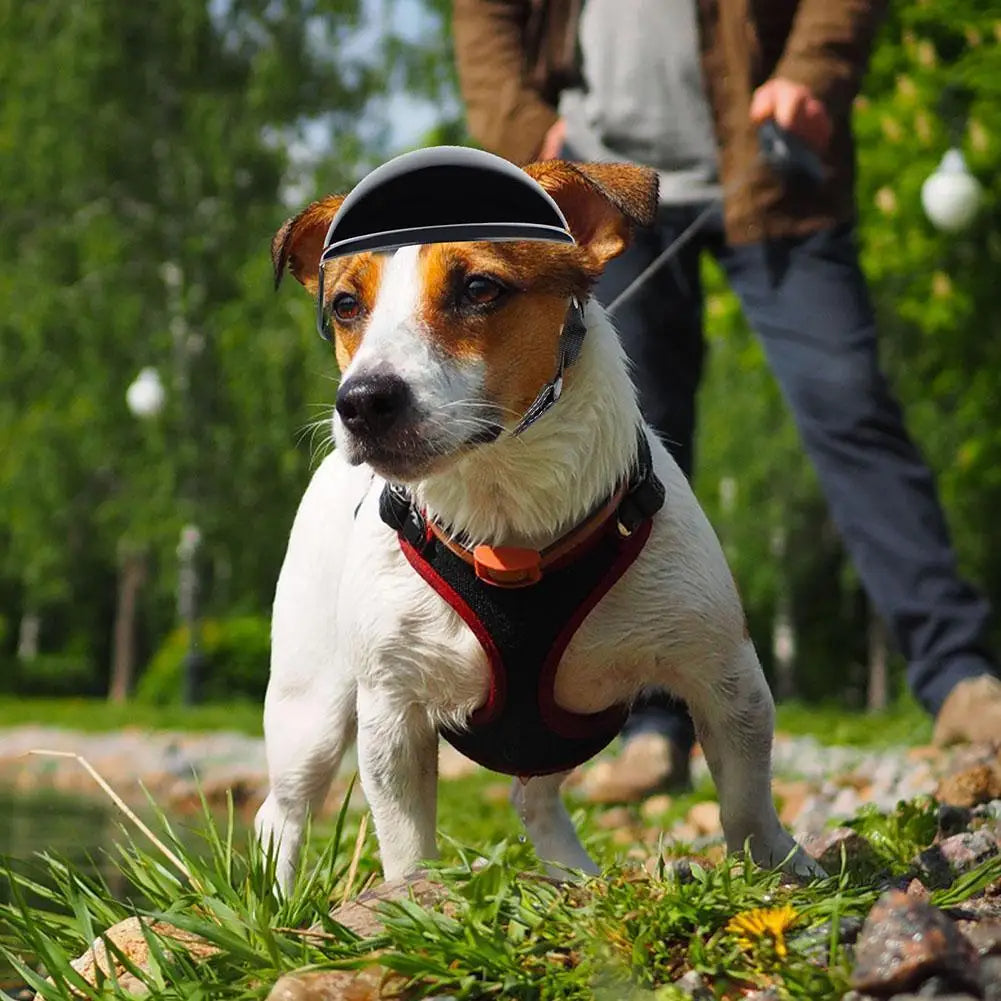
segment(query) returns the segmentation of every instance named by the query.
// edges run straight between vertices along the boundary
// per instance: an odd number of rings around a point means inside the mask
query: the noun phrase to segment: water
[[[143,837],[113,804],[99,799],[84,799],[53,792],[17,793],[0,789],[0,858],[19,871],[30,869],[33,878],[40,878],[42,870],[32,859],[40,853],[49,853],[67,861],[76,869],[86,874],[101,876],[115,898],[141,903],[133,888],[115,864],[116,846],[123,841],[122,826],[126,827],[137,843],[152,850]],[[179,819],[172,816],[171,822],[180,838],[190,831],[193,849],[203,843],[193,829],[201,817]],[[0,958],[0,990],[16,997],[21,986]],[[9,889],[4,879],[0,878],[0,902],[9,903]],[[154,818],[137,811],[156,834],[160,827]],[[43,902],[36,900],[32,904],[38,906]]]

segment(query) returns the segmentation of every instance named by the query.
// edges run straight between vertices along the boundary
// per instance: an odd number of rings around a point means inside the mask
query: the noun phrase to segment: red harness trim
[[[646,520],[624,542],[615,561],[566,623],[546,658],[540,672],[538,695],[540,712],[546,725],[561,736],[572,738],[588,736],[594,728],[612,720],[622,709],[616,704],[592,714],[575,713],[562,708],[556,703],[554,687],[556,674],[563,654],[576,632],[590,613],[632,564],[644,546],[652,530],[652,520]],[[610,531],[617,531],[616,525],[611,523]]]
[[[539,676],[538,699],[540,713],[545,724],[560,736],[571,738],[586,737],[617,719],[622,707],[616,704],[594,713],[575,713],[560,707],[555,701],[554,682],[560,661],[572,638],[590,613],[632,564],[643,548],[652,530],[652,520],[648,519],[625,539],[614,562],[565,624],[543,663]],[[502,656],[491,635],[475,612],[406,539],[400,537],[399,542],[404,556],[417,573],[445,600],[473,632],[487,656],[489,667],[489,687],[486,700],[470,717],[470,725],[486,723],[495,717],[504,705],[506,696],[506,670]],[[617,521],[609,521],[606,531],[618,532]],[[592,545],[600,538],[600,532],[586,541]]]
[[[476,614],[447,582],[437,573],[408,541],[400,535],[399,543],[404,556],[417,573],[447,602],[473,632],[487,656],[489,664],[489,689],[486,701],[474,711],[470,718],[471,725],[486,723],[495,717],[506,697],[506,676],[501,655],[492,637]]]

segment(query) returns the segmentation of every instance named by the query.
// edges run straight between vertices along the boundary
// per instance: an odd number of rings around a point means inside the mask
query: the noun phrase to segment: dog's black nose
[[[350,378],[339,387],[336,399],[336,409],[344,425],[351,433],[365,437],[375,437],[388,431],[407,410],[413,400],[408,384],[396,374],[374,373]]]

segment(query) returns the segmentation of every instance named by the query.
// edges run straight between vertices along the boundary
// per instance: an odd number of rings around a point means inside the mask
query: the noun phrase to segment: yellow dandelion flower
[[[799,920],[799,914],[792,906],[786,905],[780,908],[759,908],[737,914],[727,923],[726,930],[738,936],[738,943],[743,949],[751,950],[756,942],[766,937],[772,940],[776,954],[781,958],[786,958],[787,952],[784,935]]]

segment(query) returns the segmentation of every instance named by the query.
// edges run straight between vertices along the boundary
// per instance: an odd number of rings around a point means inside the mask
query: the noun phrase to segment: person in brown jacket
[[[687,476],[692,476],[696,397],[704,356],[700,254],[714,253],[761,341],[817,471],[835,521],[870,596],[909,661],[908,679],[915,696],[936,719],[935,738],[940,743],[1001,738],[1001,681],[985,636],[990,607],[958,573],[932,474],[905,429],[901,411],[880,368],[874,317],[855,242],[854,149],[850,115],[884,3],[876,0],[452,0],[455,52],[471,135],[484,147],[518,163],[551,158],[637,162],[659,170],[661,210],[657,227],[638,232],[630,249],[607,268],[594,293],[607,306],[703,215],[698,231],[611,312],[633,366],[641,408]],[[593,767],[584,786],[594,800],[629,801],[688,781],[688,760],[695,733],[684,709],[665,693],[653,693],[630,714],[620,758]],[[783,177],[759,158],[758,127],[771,118],[822,157],[825,177],[813,186]],[[721,200],[723,213],[705,212]]]

